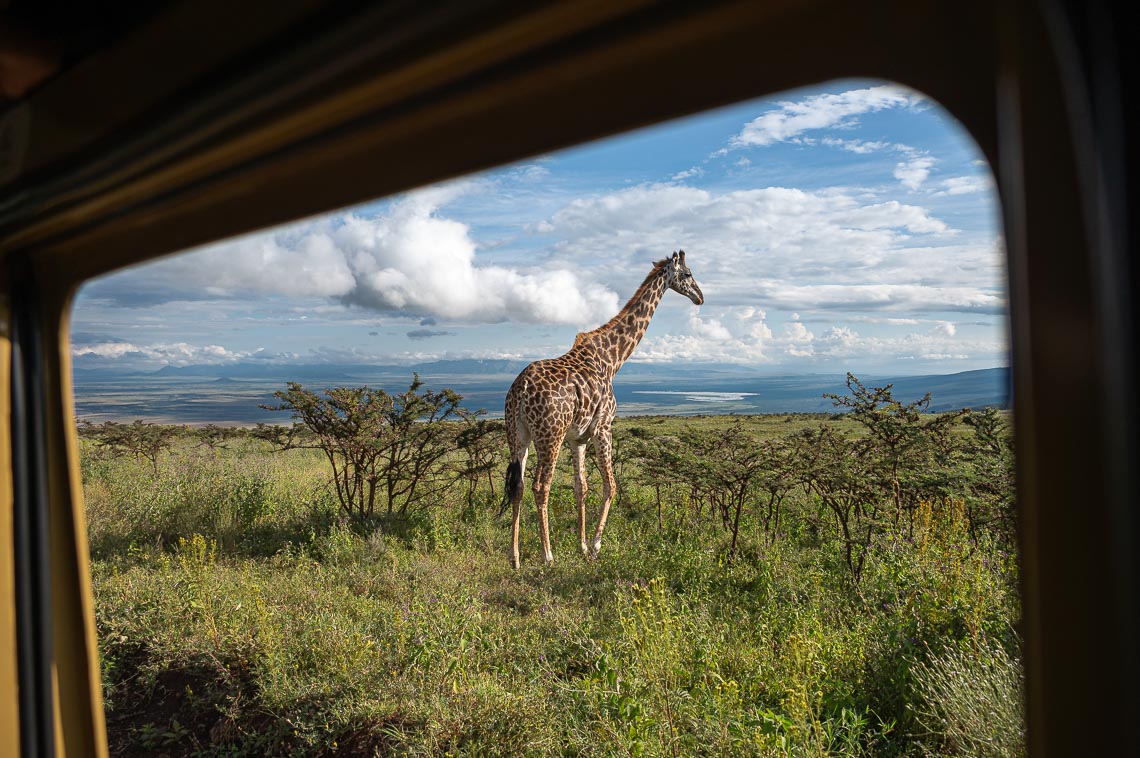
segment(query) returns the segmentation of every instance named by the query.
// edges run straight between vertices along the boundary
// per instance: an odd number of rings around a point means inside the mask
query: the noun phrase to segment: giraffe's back
[[[600,422],[612,419],[613,401],[612,386],[609,378],[599,373],[584,358],[572,352],[557,358],[534,361],[519,374],[508,393],[506,410],[509,417],[514,410],[515,423],[522,422],[536,446],[560,443],[568,435],[575,441],[589,439]]]

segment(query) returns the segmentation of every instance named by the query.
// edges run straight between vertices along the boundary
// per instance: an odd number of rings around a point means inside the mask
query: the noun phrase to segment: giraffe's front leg
[[[586,508],[587,478],[585,464],[586,445],[579,443],[575,443],[572,448],[572,455],[574,467],[574,490],[578,514],[578,529],[582,555],[589,558],[589,552],[586,533]]]
[[[608,427],[598,431],[594,440],[596,459],[601,476],[603,487],[601,509],[598,525],[591,545],[590,552],[591,556],[596,558],[600,552],[602,536],[604,531],[610,507],[616,487],[616,481],[613,473],[612,458],[612,440],[611,431]]]

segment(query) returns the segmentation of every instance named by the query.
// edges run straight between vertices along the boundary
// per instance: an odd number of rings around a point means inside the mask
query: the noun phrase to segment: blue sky
[[[245,361],[411,363],[443,358],[538,358],[565,353],[577,331],[593,328],[616,313],[657,259],[682,248],[706,297],[703,307],[668,292],[632,361],[741,364],[765,373],[863,372],[881,374],[940,373],[1007,365],[1007,291],[996,195],[989,167],[966,132],[935,103],[913,91],[879,81],[840,81],[735,105],[283,227],[215,244],[94,280],[79,292],[72,319],[75,366],[154,370],[166,365],[225,364]]]

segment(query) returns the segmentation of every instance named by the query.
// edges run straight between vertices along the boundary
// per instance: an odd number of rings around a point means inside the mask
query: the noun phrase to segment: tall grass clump
[[[928,753],[977,756],[981,758],[1015,758],[1026,755],[1024,720],[1024,676],[1020,660],[994,641],[974,649],[967,647],[949,647],[915,666],[913,673],[916,699],[913,706],[917,722],[926,730],[923,741]]]
[[[271,452],[263,445],[247,439],[222,456],[187,446],[179,453],[160,456],[156,467],[148,461],[108,455],[83,440],[85,492],[92,549],[95,556],[123,554],[131,547],[150,545],[171,548],[181,539],[200,534],[217,540],[226,551],[273,553],[284,539],[299,537],[311,528],[331,523],[335,509],[319,469],[297,463],[309,455],[308,451],[287,459]]]

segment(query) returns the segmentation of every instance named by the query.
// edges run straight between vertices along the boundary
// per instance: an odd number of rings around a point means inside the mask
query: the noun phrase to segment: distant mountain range
[[[125,372],[108,369],[75,369],[76,411],[81,418],[123,420],[141,418],[169,423],[245,423],[287,421],[285,414],[265,411],[258,405],[274,402],[273,391],[284,388],[286,381],[296,381],[315,389],[337,386],[376,386],[391,392],[407,389],[414,371],[432,388],[449,387],[464,396],[464,404],[500,416],[506,390],[527,361],[497,360],[449,360],[410,365],[311,364],[291,365],[253,361],[228,365],[168,367],[152,372]],[[830,412],[834,405],[822,394],[847,392],[843,374],[766,375],[748,367],[725,364],[658,364],[626,363],[614,381],[620,415],[668,415]],[[934,411],[1009,405],[1009,369],[993,368],[943,375],[888,377],[865,375],[858,378],[869,386],[893,385],[895,398],[909,402],[931,393]]]

